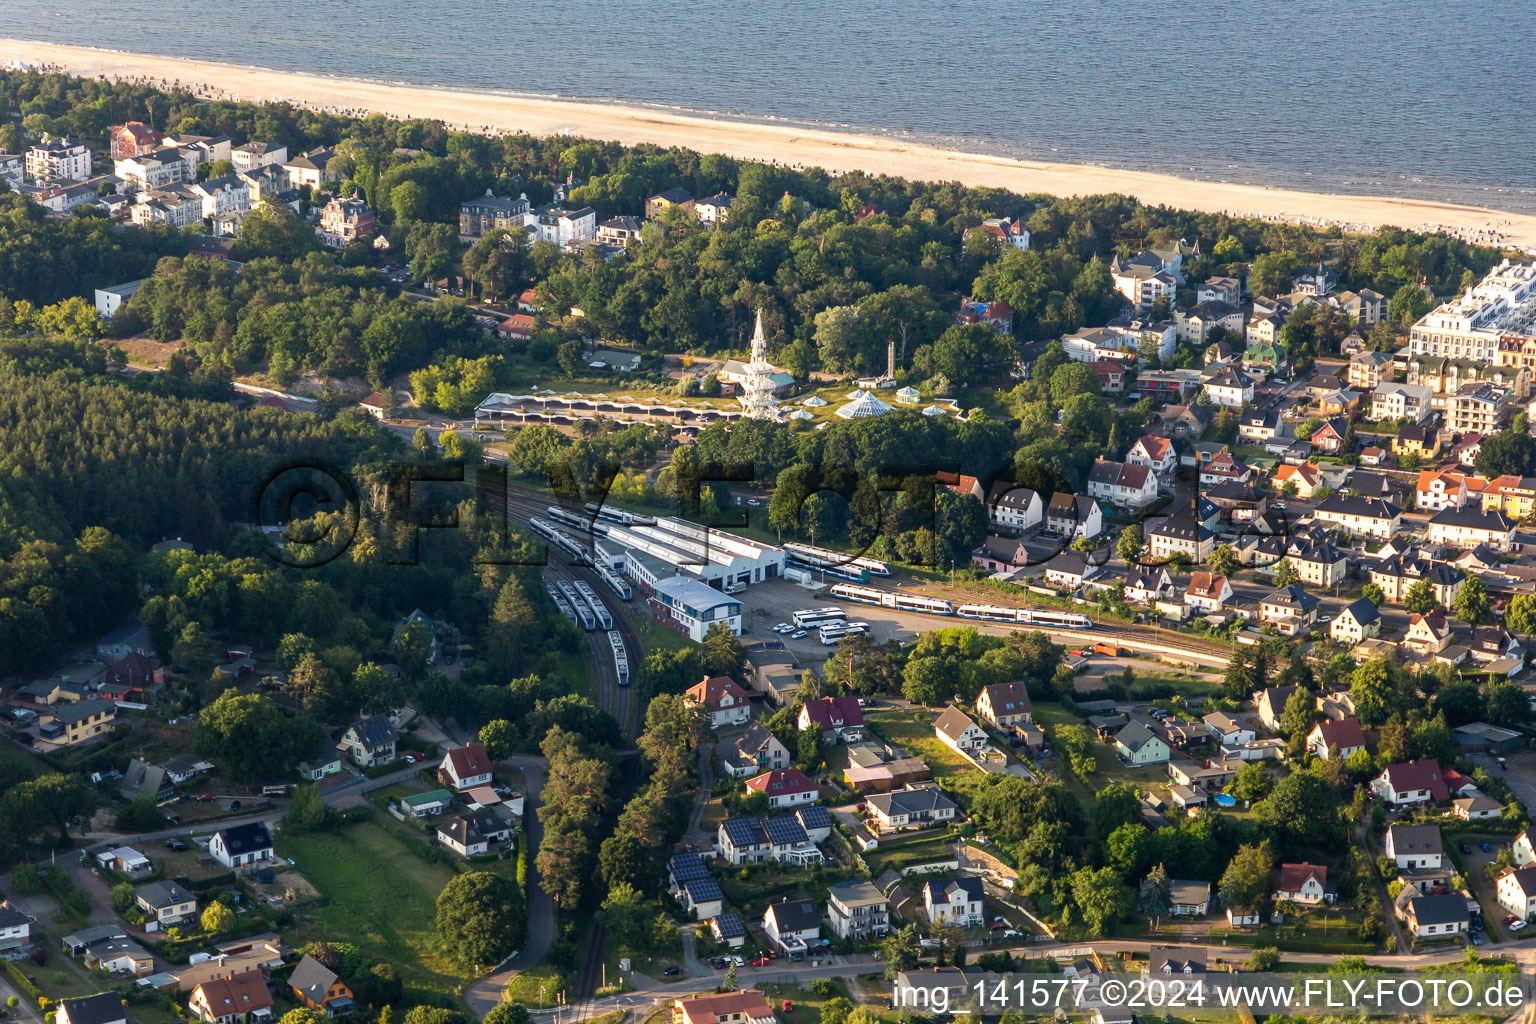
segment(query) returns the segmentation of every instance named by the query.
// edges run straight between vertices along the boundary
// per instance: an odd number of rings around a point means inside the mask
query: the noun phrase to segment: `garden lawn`
[[[954,856],[950,848],[956,838],[941,832],[935,835],[921,837],[906,841],[896,840],[889,841],[883,840],[877,848],[863,855],[874,877],[879,877],[888,867],[903,872],[912,865],[935,861],[950,859]]]
[[[537,1008],[556,1005],[560,992],[569,986],[570,980],[551,964],[541,961],[510,979],[504,989],[504,1000],[519,1002],[528,1007]]]
[[[933,724],[936,715],[927,711],[884,711],[866,716],[865,720],[870,729],[883,740],[903,746],[928,764],[935,779],[944,779],[968,773],[983,774],[978,768],[940,741],[934,733]]]
[[[406,982],[451,992],[469,974],[442,952],[435,929],[435,899],[454,874],[448,867],[423,861],[378,825],[368,821],[333,834],[284,834],[283,851],[294,859],[298,870],[321,894],[320,903],[296,930],[291,940],[295,946],[314,940],[351,941],[368,957],[397,964]]]

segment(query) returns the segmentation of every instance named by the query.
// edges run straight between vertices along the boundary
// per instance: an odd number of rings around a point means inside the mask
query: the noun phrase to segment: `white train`
[[[928,614],[1007,622],[1053,628],[1088,629],[1093,624],[1085,613],[1034,608],[1019,608],[978,604],[962,604],[958,608],[949,601],[846,584],[838,584],[829,589],[834,597],[891,608]]]
[[[955,606],[947,600],[931,598],[845,584],[838,584],[829,589],[831,594],[844,599],[907,611],[941,615],[955,615]]]
[[[628,686],[630,682],[630,674],[627,653],[621,634],[616,630],[609,630],[607,635],[612,651],[619,686]]]
[[[590,520],[559,506],[548,506],[547,513],[549,518],[557,522],[597,536],[605,536],[609,530],[605,524]]]
[[[583,546],[553,523],[543,518],[534,517],[529,520],[530,526],[534,532],[547,539],[567,555],[574,565],[591,565],[591,557]]]
[[[558,579],[557,584],[558,589],[575,613],[583,630],[592,632],[596,627],[596,619],[587,604],[580,598],[575,590],[568,581]]]
[[[621,600],[629,602],[632,598],[632,589],[628,583],[606,566],[599,565],[595,568],[600,579],[611,588]]]
[[[973,604],[961,604],[955,612],[960,617],[1064,628],[1086,629],[1091,627],[1092,623],[1088,616],[1082,613],[1032,608],[1022,608]]]
[[[630,512],[611,506],[599,504],[595,502],[589,502],[583,507],[587,514],[592,517],[604,519],[626,525],[654,525],[655,521],[654,517],[643,514]]]
[[[598,629],[610,632],[613,628],[613,620],[611,614],[593,589],[583,580],[577,579],[574,584],[574,588],[595,617]]]
[[[861,572],[879,576],[890,576],[890,569],[888,564],[879,560],[861,557],[851,557],[844,553],[796,542],[786,542],[782,546],[790,560],[808,567],[855,579],[860,578]]]

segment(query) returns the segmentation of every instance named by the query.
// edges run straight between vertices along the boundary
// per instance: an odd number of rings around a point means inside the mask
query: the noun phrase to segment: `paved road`
[[[528,937],[523,949],[490,973],[473,982],[464,993],[464,998],[472,1013],[481,1018],[502,1001],[502,993],[508,981],[523,969],[542,959],[553,940],[555,914],[552,900],[539,883],[535,859],[542,837],[542,827],[537,814],[547,763],[542,757],[514,756],[505,762],[522,768],[526,790],[524,824],[528,839],[529,856]]]

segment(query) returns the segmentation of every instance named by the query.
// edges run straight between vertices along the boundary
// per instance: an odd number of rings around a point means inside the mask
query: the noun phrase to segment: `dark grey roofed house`
[[[820,914],[815,903],[807,900],[786,900],[769,905],[781,933],[797,932],[819,928]]]
[[[288,980],[291,988],[317,1007],[325,1006],[331,989],[339,979],[337,974],[306,953]]]
[[[1345,608],[1343,614],[1349,614],[1360,626],[1366,626],[1379,620],[1379,613],[1375,604],[1368,599],[1362,597]]]
[[[175,906],[195,901],[195,897],[173,881],[163,880],[149,883],[135,890],[135,895],[156,910],[171,906]]]
[[[1419,926],[1457,924],[1470,920],[1466,897],[1457,893],[1440,894],[1420,896],[1410,901],[1410,914]]]
[[[59,1021],[69,1024],[119,1024],[127,1019],[121,997],[115,991],[77,998],[61,1000],[57,1012]]]
[[[940,880],[930,880],[924,884],[924,888],[931,898],[933,904],[949,903],[951,893],[958,890],[964,893],[968,901],[981,901],[983,897],[983,885],[981,879],[967,876]]]

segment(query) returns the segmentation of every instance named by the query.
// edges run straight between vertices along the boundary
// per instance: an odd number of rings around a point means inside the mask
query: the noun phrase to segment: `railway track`
[[[601,630],[583,631],[584,640],[591,655],[591,678],[595,702],[619,722],[625,735],[631,738],[638,734],[642,715],[632,695],[632,686],[620,686],[606,633]],[[626,608],[610,594],[592,570],[574,565],[568,555],[552,544],[546,544],[547,562],[542,571],[551,581],[564,580],[574,585],[577,581],[584,581],[598,593],[613,617],[613,626],[620,634],[627,649],[632,681],[643,657],[644,649]],[[504,500],[493,498],[490,503],[494,511],[523,529],[529,529],[529,520],[536,516],[543,517],[554,496],[511,491]]]
[[[1223,667],[1230,661],[1231,648],[1218,642],[1201,640],[1162,629],[1093,619],[1089,614],[1090,629],[1053,628],[1048,626],[1019,624],[1018,628],[1044,632],[1053,637],[1071,638],[1079,642],[1107,641],[1174,657],[1182,655],[1205,664]],[[943,585],[918,584],[924,597],[944,598],[956,604],[985,602],[1003,607],[1048,609],[1052,606],[1000,599],[991,593],[983,594]],[[978,624],[987,621],[928,613],[913,609],[901,609],[907,614],[925,615],[941,621]],[[892,593],[901,593],[903,588],[868,583],[861,586]],[[858,607],[858,602],[843,602]]]

